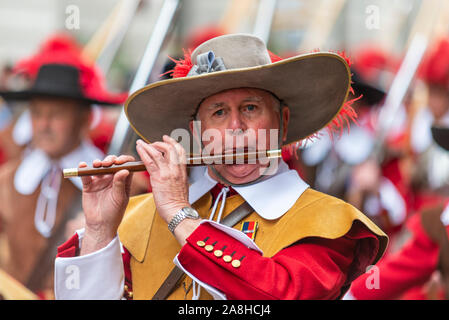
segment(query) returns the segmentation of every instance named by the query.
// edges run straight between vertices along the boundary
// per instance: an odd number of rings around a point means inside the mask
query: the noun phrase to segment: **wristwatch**
[[[173,234],[175,229],[179,224],[180,222],[187,218],[194,219],[199,219],[200,217],[197,211],[194,209],[190,207],[185,207],[180,210],[177,213],[172,219],[168,225],[168,228]]]

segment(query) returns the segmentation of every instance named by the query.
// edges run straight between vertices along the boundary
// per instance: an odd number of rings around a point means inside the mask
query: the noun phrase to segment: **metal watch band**
[[[193,209],[189,207],[185,207],[180,210],[177,213],[172,219],[168,225],[168,228],[173,234],[175,229],[179,224],[180,222],[187,218],[196,219],[200,218],[199,217],[198,213]],[[189,214],[189,210],[194,212],[193,216],[191,211]]]
[[[177,213],[172,219],[168,225],[168,229],[173,233],[174,233],[174,230],[180,222],[186,218],[186,215],[182,208]]]

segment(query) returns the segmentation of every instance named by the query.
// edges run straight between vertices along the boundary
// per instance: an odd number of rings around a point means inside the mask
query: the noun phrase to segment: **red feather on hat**
[[[371,82],[375,82],[379,75],[382,70],[389,70],[393,68],[390,66],[391,60],[384,51],[378,48],[366,47],[359,50],[356,56],[357,56],[356,62],[357,70],[361,75],[365,79],[367,79]]]
[[[441,39],[437,44],[434,50],[430,52],[423,62],[420,71],[420,75],[427,83],[441,86],[449,88],[449,39]]]
[[[36,54],[28,58],[19,61],[14,68],[14,72],[23,74],[31,79],[34,79],[43,65],[50,64],[54,64],[69,65],[77,68],[80,72],[80,80],[84,95],[88,98],[115,104],[121,104],[127,99],[127,93],[111,93],[105,87],[106,82],[100,69],[91,62],[82,57],[82,50],[74,38],[67,34],[60,33],[51,37],[44,42]]]

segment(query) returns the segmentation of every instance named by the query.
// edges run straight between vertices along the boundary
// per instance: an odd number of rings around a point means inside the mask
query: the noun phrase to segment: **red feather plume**
[[[72,36],[63,33],[59,33],[48,38],[41,46],[37,53],[30,57],[19,61],[15,66],[13,71],[25,75],[31,79],[35,79],[41,67],[46,64],[54,64],[69,65],[78,69],[80,73],[80,82],[84,95],[91,99],[109,102],[115,104],[121,104],[127,99],[127,93],[111,93],[105,88],[106,81],[100,69],[91,62],[83,58],[81,48]]]
[[[437,44],[435,48],[429,53],[423,62],[419,72],[421,76],[427,83],[437,85],[448,88],[449,86],[449,39],[441,39]]]

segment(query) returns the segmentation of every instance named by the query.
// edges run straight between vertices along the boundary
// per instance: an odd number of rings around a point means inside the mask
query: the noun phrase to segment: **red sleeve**
[[[71,238],[57,248],[57,257],[65,258],[74,257],[79,255],[79,237],[77,232]],[[131,256],[129,251],[124,247],[122,246],[124,251],[122,254],[123,263],[124,267],[125,283],[125,298],[132,299],[132,281],[130,264],[130,260]]]
[[[399,252],[393,254],[382,260],[377,264],[378,270],[378,288],[366,285],[368,278],[374,276],[374,273],[367,273],[361,276],[353,282],[350,290],[352,295],[357,299],[364,300],[383,300],[396,299],[404,293],[414,287],[423,285],[431,276],[436,269],[438,261],[439,250],[438,245],[431,240],[424,231],[420,221],[420,215],[416,214],[409,219],[408,227],[413,233],[412,237],[403,247]]]
[[[178,259],[182,266],[201,281],[210,285],[226,294],[228,299],[335,299],[339,297],[343,286],[347,285],[347,276],[350,270],[354,267],[353,262],[357,244],[357,234],[354,238],[350,235],[333,240],[321,238],[306,238],[289,247],[282,250],[272,257],[264,257],[258,251],[250,249],[237,240],[207,223],[203,223],[190,235],[179,254]],[[206,251],[204,246],[199,246],[196,242],[207,239],[207,244],[215,244],[214,249],[222,249],[225,245],[224,255],[228,255],[234,252],[233,259],[241,260],[241,265],[237,268],[233,267],[231,263],[224,261],[223,257],[217,258],[214,254],[214,250],[210,252]]]

